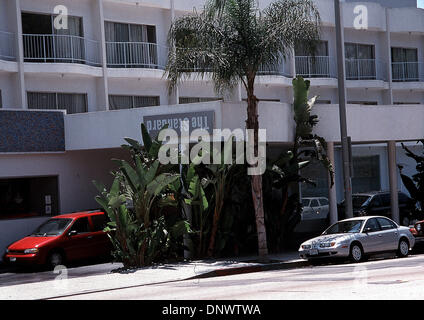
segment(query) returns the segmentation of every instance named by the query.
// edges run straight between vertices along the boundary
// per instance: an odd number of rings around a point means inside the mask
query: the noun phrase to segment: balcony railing
[[[285,61],[282,61],[279,65],[271,67],[269,66],[261,66],[258,72],[258,75],[277,75],[291,78],[292,76],[289,66]]]
[[[296,56],[295,59],[296,74],[303,77],[308,78],[336,78],[334,67],[330,61],[330,56]]]
[[[168,48],[154,43],[138,42],[106,42],[106,47],[107,63],[108,67],[123,68],[143,68],[164,69],[166,65],[167,60]]]
[[[387,80],[386,64],[384,62],[374,59],[345,59],[346,73],[346,80]]]
[[[396,82],[413,82],[424,81],[424,63],[420,62],[392,62],[392,80]]]
[[[100,49],[100,45],[98,41],[90,40],[79,36],[61,35],[56,35],[50,34],[46,35],[30,34],[23,34],[24,57],[24,61],[29,62],[60,63],[76,63],[97,66],[101,66]]]
[[[16,59],[15,51],[14,34],[9,32],[0,31],[0,59],[4,60],[8,60],[12,61]]]

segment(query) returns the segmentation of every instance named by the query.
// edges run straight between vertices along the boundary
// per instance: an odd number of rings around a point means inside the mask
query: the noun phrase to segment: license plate
[[[318,250],[316,249],[313,249],[309,250],[309,255],[318,255]]]
[[[10,257],[10,262],[16,262],[16,257]]]

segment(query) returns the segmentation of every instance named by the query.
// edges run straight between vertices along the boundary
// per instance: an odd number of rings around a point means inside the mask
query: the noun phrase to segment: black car
[[[361,216],[367,216],[372,215],[385,216],[391,218],[391,195],[389,191],[384,192],[382,191],[374,191],[376,192],[362,193],[357,193],[352,195],[353,213],[354,217]],[[412,199],[402,192],[398,192],[399,213],[400,219],[400,225],[409,226],[414,220],[421,219],[421,215],[416,211],[414,200]],[[338,206],[339,219],[344,219],[345,215],[344,200]]]

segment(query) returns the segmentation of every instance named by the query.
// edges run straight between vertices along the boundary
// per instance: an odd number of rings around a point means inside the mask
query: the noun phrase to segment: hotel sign
[[[188,127],[189,133],[196,129],[203,129],[207,131],[212,135],[214,127],[215,121],[215,115],[214,111],[201,111],[199,112],[181,113],[171,114],[167,114],[148,116],[143,116],[143,122],[151,136],[157,136],[158,132],[167,124],[169,129],[174,129],[180,136],[181,132],[181,127],[184,123],[184,121],[188,121]]]

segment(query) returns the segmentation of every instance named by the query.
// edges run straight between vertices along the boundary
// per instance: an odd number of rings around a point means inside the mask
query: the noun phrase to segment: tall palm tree
[[[172,23],[168,38],[170,48],[166,70],[166,74],[170,84],[170,90],[174,89],[181,79],[188,78],[193,71],[198,73],[203,77],[209,75],[212,79],[216,92],[222,94],[242,82],[247,94],[247,112],[246,129],[254,129],[254,149],[257,156],[259,123],[258,118],[258,100],[254,93],[256,77],[261,70],[276,70],[287,57],[291,55],[293,48],[297,45],[302,45],[312,54],[319,38],[320,17],[318,11],[311,0],[277,0],[261,11],[256,0],[207,0],[203,11],[184,16],[177,19]],[[262,186],[262,175],[252,175],[251,180],[251,186],[253,202],[255,210],[259,255],[264,256],[268,254],[264,216]]]

